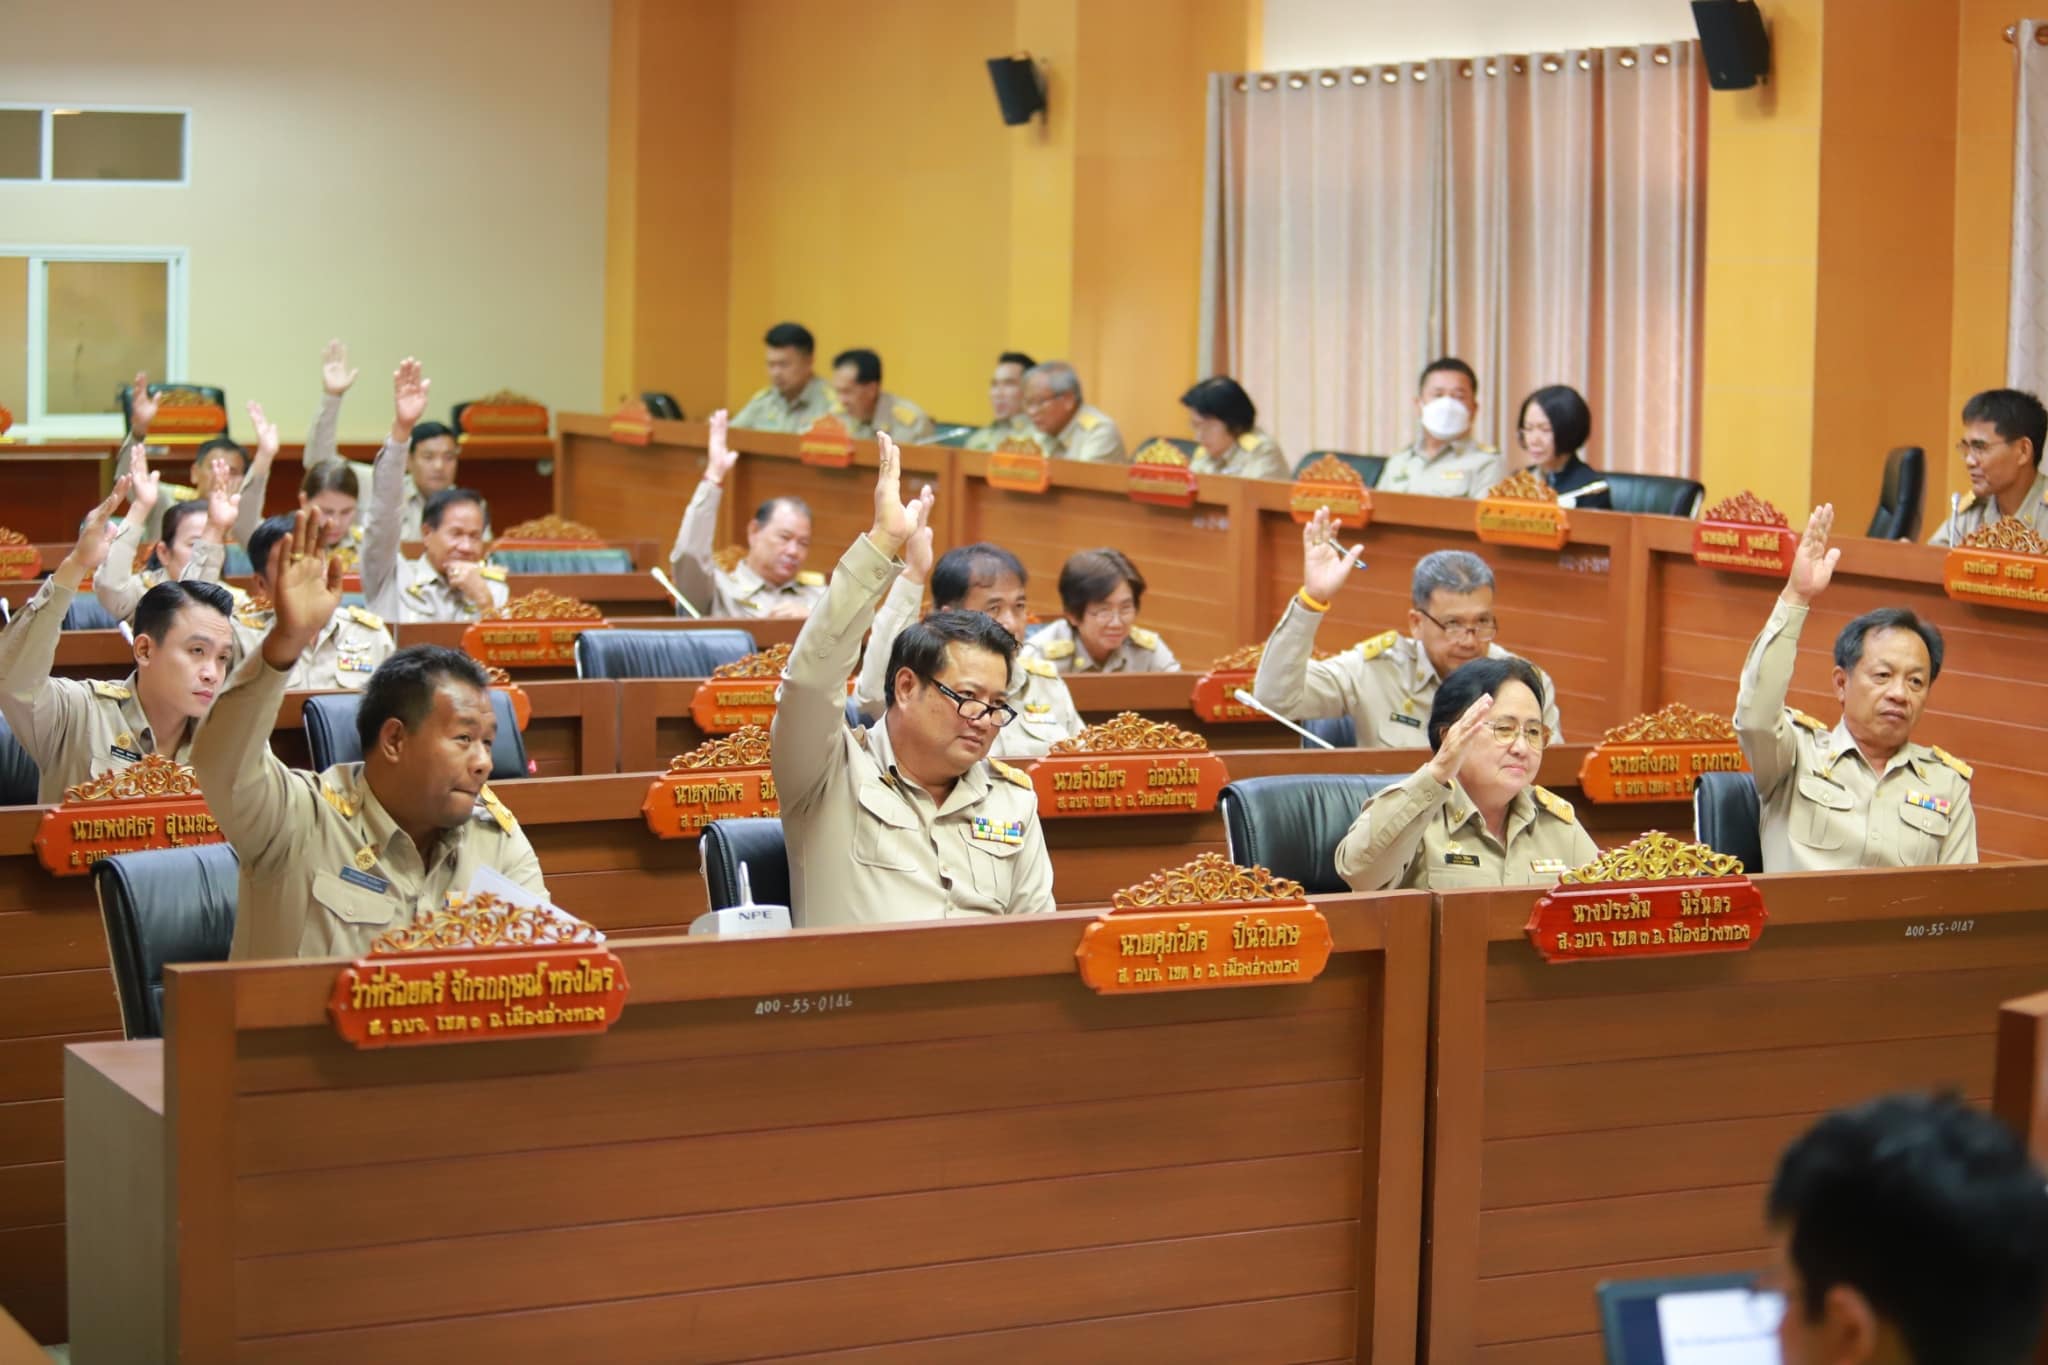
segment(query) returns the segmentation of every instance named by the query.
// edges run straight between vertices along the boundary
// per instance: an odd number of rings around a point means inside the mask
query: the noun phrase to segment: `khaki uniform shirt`
[[[1476,441],[1467,436],[1447,444],[1433,459],[1423,457],[1421,437],[1390,458],[1375,486],[1376,491],[1478,499],[1508,475],[1505,459],[1491,446]]]
[[[876,434],[885,432],[901,444],[928,443],[936,433],[935,423],[921,407],[909,401],[894,396],[884,391],[878,397],[872,420],[863,422],[855,418],[835,401],[831,411],[846,427],[850,436],[856,439],[872,439]]]
[[[834,399],[831,389],[815,375],[803,388],[794,403],[787,399],[772,385],[764,387],[751,396],[729,422],[732,427],[784,433],[801,434],[833,409]]]
[[[1313,645],[1323,615],[1304,606],[1298,598],[1292,600],[1267,641],[1253,687],[1254,698],[1281,714],[1296,720],[1351,716],[1360,748],[1428,748],[1427,724],[1441,680],[1420,641],[1388,630],[1328,660],[1313,660]],[[1563,742],[1554,681],[1537,667],[1545,691],[1540,700],[1552,743]],[[1516,657],[1496,643],[1489,645],[1488,658]]]
[[[1005,442],[1016,440],[1037,442],[1036,429],[1021,412],[976,430],[964,441],[964,449],[986,452],[993,451]]]
[[[1130,627],[1125,639],[1108,658],[1098,663],[1081,647],[1073,625],[1063,618],[1050,623],[1034,634],[1024,648],[1023,657],[1044,662],[1062,674],[1076,673],[1177,672],[1180,666],[1174,654],[1157,633],[1136,625]]]
[[[325,394],[304,450],[304,468],[309,470],[320,465],[347,463],[357,475],[358,493],[354,524],[359,535],[374,511],[377,467],[385,464],[380,455],[376,465],[347,460],[340,454],[337,434],[339,411],[344,395]],[[397,475],[401,489],[397,510],[400,542],[414,542],[423,538],[423,514],[427,499],[400,460]],[[243,488],[243,508],[236,527],[237,538],[244,544],[262,517],[261,509],[269,471],[253,469]],[[494,537],[486,507],[483,539],[488,542]]]
[[[844,687],[877,604],[902,565],[886,558],[862,535],[842,557],[824,601],[808,620],[791,653],[773,725],[773,765],[789,852],[795,923],[802,927],[1053,911],[1053,877],[1030,780],[998,761],[977,763],[958,779],[942,804],[895,768],[886,719],[865,730],[846,725]]]
[[[1971,533],[2004,519],[1995,497],[1980,499],[1973,493],[1964,498],[1959,511],[1952,517],[1945,515],[1927,543],[1936,546],[1949,546],[1958,544]],[[2029,487],[2015,515],[2039,534],[2048,534],[2048,469],[2043,469]]]
[[[1779,600],[1747,657],[1739,685],[1734,724],[1760,795],[1761,846],[1765,867],[1748,871],[1782,872],[1975,863],[1978,859],[1969,765],[1938,748],[1909,742],[1890,759],[1882,773],[1873,772],[1842,722],[1833,727],[1785,705],[1807,610]]]
[[[701,479],[685,512],[670,557],[670,574],[679,591],[707,617],[722,619],[760,619],[782,604],[794,603],[810,613],[825,597],[825,576],[815,571],[799,571],[787,584],[771,585],[742,558],[730,571],[717,566],[712,547],[723,486]]]
[[[1596,860],[1598,847],[1578,821],[1570,803],[1537,785],[1524,789],[1510,802],[1505,823],[1506,842],[1498,841],[1459,784],[1441,785],[1425,768],[1370,798],[1337,848],[1334,867],[1353,890],[1418,889],[1439,891],[1555,884],[1561,874]]]
[[[1228,455],[1220,460],[1204,449],[1198,449],[1192,458],[1190,468],[1198,475],[1220,475],[1269,480],[1292,480],[1291,466],[1275,441],[1263,432],[1251,431],[1240,435]]]
[[[138,572],[134,567],[142,542],[143,518],[129,518],[109,547],[107,557],[92,579],[93,594],[101,606],[120,621],[129,621],[145,593],[169,579],[161,568],[147,568]],[[195,545],[179,578],[188,581],[221,582],[226,548],[203,540]],[[228,590],[238,606],[247,600],[247,594],[229,585]]]
[[[403,623],[430,622],[471,622],[481,619],[484,609],[450,585],[425,557],[410,560],[400,556],[401,535],[398,506],[404,484],[400,478],[407,452],[407,444],[388,439],[377,456],[376,502],[365,533],[360,568],[364,595],[370,611],[385,620]],[[504,571],[488,564],[480,570],[488,582],[491,609],[502,608],[509,596]]]
[[[319,774],[288,768],[271,752],[268,741],[289,677],[265,663],[259,652],[246,660],[217,700],[191,756],[210,810],[240,858],[239,899],[230,960],[365,955],[377,936],[441,909],[449,892],[465,893],[478,867],[487,866],[544,898],[547,894],[536,855],[515,819],[485,786],[471,816],[423,851],[398,827],[371,790],[361,763],[338,764]]]
[[[1041,659],[1020,654],[1008,682],[1007,701],[1018,713],[1018,718],[998,731],[990,756],[1002,759],[1026,759],[1044,756],[1054,743],[1079,733],[1084,726],[1067,687],[1056,668]],[[904,627],[919,616],[924,590],[899,576],[874,618],[854,695],[863,714],[873,719],[883,716],[890,683],[888,663],[893,643]]]
[[[59,803],[66,788],[128,767],[157,750],[156,738],[135,694],[135,674],[120,683],[50,677],[64,614],[75,594],[48,579],[0,633],[0,714],[40,769],[39,802]],[[188,725],[184,743],[172,756],[182,762],[190,758],[192,725]]]
[[[1099,409],[1085,403],[1078,406],[1074,416],[1057,436],[1049,436],[1032,426],[1032,433],[1049,458],[1108,463],[1129,463],[1129,457],[1116,422]]]
[[[363,689],[376,668],[397,649],[382,619],[361,607],[340,607],[312,645],[305,650],[287,677],[287,690]],[[239,658],[259,653],[263,641],[274,625],[275,609],[267,600],[252,600],[238,608],[232,622]]]

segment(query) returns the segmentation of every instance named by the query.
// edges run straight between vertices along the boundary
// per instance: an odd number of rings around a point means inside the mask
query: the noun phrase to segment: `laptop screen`
[[[1604,1283],[1599,1287],[1608,1365],[1781,1365],[1776,1331],[1784,1308],[1781,1295],[1754,1290],[1754,1278],[1746,1275],[1715,1275],[1660,1280]]]

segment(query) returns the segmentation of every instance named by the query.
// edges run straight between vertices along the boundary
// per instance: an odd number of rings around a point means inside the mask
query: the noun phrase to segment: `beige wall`
[[[300,439],[318,401],[318,350],[330,335],[348,338],[365,375],[343,416],[343,436],[373,436],[389,421],[387,373],[407,353],[427,363],[437,410],[501,387],[519,389],[559,409],[591,409],[601,404],[609,6],[539,0],[498,0],[488,7],[359,0],[345,6],[280,5],[257,0],[212,0],[171,8],[135,0],[77,0],[36,7],[35,21],[11,25],[0,49],[0,87],[12,101],[190,107],[193,115],[189,188],[0,186],[0,243],[184,246],[191,256],[187,378],[226,386],[242,434],[241,401],[260,397],[291,440]]]
[[[1276,69],[1636,43],[1696,37],[1689,0],[1429,0],[1264,0],[1264,68]]]

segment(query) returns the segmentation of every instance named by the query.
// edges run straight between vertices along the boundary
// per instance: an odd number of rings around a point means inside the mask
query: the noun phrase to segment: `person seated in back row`
[[[1421,375],[1416,401],[1420,432],[1411,444],[1388,459],[1375,486],[1377,491],[1478,499],[1507,475],[1505,460],[1494,447],[1472,438],[1471,429],[1479,407],[1477,375],[1467,363],[1452,356],[1430,362]]]
[[[1525,400],[1518,419],[1517,440],[1547,485],[1561,495],[1561,502],[1570,507],[1612,510],[1611,492],[1605,489],[1581,496],[1579,490],[1604,479],[1579,454],[1591,434],[1591,414],[1582,396],[1568,386],[1554,385],[1537,390]]]
[[[766,370],[770,383],[753,394],[732,418],[733,427],[784,433],[803,433],[830,410],[833,394],[814,372],[815,341],[811,333],[802,325],[785,321],[769,329],[764,337]]]
[[[287,690],[330,689],[357,690],[365,686],[377,667],[397,649],[382,619],[361,606],[343,606],[307,644],[287,678]],[[246,543],[258,596],[238,604],[232,619],[240,658],[258,651],[276,622],[275,595],[283,562],[285,538],[295,533],[299,514],[285,513],[260,521]],[[318,553],[332,555],[320,515],[310,509],[303,509]]]
[[[1073,554],[1063,567],[1057,584],[1065,616],[1037,631],[1025,645],[1027,660],[1039,659],[1061,673],[1175,672],[1181,665],[1157,633],[1135,624],[1147,586],[1143,575],[1121,551],[1106,547]]]
[[[1200,448],[1190,463],[1196,475],[1212,474],[1283,481],[1291,477],[1291,468],[1273,438],[1256,429],[1256,408],[1248,394],[1233,378],[1218,375],[1202,380],[1188,389],[1179,400],[1188,410],[1192,432]]]
[[[991,377],[990,389],[991,423],[972,432],[963,444],[966,449],[986,452],[993,451],[1006,442],[1017,441],[1035,444],[1034,435],[1036,428],[1023,411],[1023,377],[1036,363],[1030,355],[1017,351],[1004,351],[999,357]]]
[[[825,597],[824,575],[803,569],[811,546],[812,522],[809,506],[797,497],[773,497],[759,507],[749,525],[744,556],[727,569],[718,563],[713,547],[724,482],[738,461],[727,440],[727,414],[721,409],[710,416],[706,469],[682,518],[670,558],[670,574],[679,591],[705,616],[730,619],[803,618]]]
[[[850,436],[862,440],[870,439],[879,431],[885,431],[900,443],[928,443],[936,431],[933,421],[918,405],[882,390],[882,360],[874,350],[855,349],[842,352],[834,358],[833,386],[835,397],[831,413],[844,423]]]
[[[149,468],[144,446],[130,446],[129,469],[130,507],[92,583],[95,598],[116,620],[128,621],[144,594],[152,587],[172,579],[220,583],[225,563],[225,546],[236,522],[241,499],[229,464],[219,456],[213,457],[207,496],[172,503],[160,519],[161,538],[151,551],[151,562],[139,570],[134,566],[146,525],[158,519],[152,515],[160,497],[160,475]],[[261,407],[251,402],[251,413],[274,441],[275,429],[263,423]],[[246,598],[238,589],[227,589],[238,606]]]
[[[1051,459],[1124,464],[1130,459],[1116,422],[1101,410],[1085,402],[1078,374],[1069,362],[1054,360],[1035,365],[1024,374],[1023,405],[1041,449]]]
[[[147,508],[131,509],[129,517],[141,517],[138,545],[163,540],[161,521],[170,508],[186,501],[205,500],[214,490],[214,471],[221,468],[237,486],[245,478],[250,462],[250,452],[225,433],[202,443],[193,451],[189,485],[166,483],[151,486],[155,499]],[[138,373],[128,394],[129,430],[115,457],[115,468],[133,467],[130,462],[146,443],[148,432],[161,406],[161,395],[150,393],[147,373]]]
[[[1972,491],[1952,513],[1945,513],[1927,543],[1937,546],[1959,545],[1969,534],[2009,518],[2020,518],[2037,534],[2048,534],[2048,472],[2041,468],[2043,444],[2048,441],[2048,411],[2033,393],[2012,389],[1996,389],[1973,395],[1960,413],[1965,433],[1955,447],[1965,464]]]

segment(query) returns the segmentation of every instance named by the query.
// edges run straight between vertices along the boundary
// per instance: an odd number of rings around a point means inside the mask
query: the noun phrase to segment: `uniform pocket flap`
[[[1931,835],[1944,836],[1950,831],[1953,816],[1919,806],[1908,804],[1903,806],[1900,814],[1901,822],[1909,827]]]
[[[867,813],[883,823],[898,829],[919,829],[919,821],[909,806],[908,800],[879,782],[862,782],[856,795],[859,803]]]
[[[1802,798],[1831,810],[1844,811],[1854,809],[1854,797],[1843,788],[1815,774],[1803,773],[1798,777],[1797,788]]]

